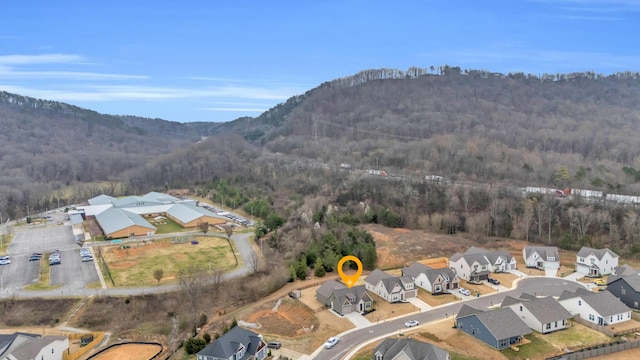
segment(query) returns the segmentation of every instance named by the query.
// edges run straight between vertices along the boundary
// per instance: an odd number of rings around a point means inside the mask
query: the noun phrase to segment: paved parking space
[[[93,262],[82,262],[79,251],[79,247],[75,242],[70,225],[57,225],[51,223],[45,226],[39,225],[17,229],[7,252],[11,259],[11,264],[0,266],[0,295],[6,296],[11,293],[22,291],[23,286],[39,282],[40,261],[29,261],[30,255],[35,252],[43,253],[46,261],[47,253],[57,249],[61,250],[61,265],[50,266],[50,285],[63,285],[65,289],[64,294],[80,294],[87,284],[98,282],[99,278]]]
[[[34,252],[38,252],[42,253],[52,251],[58,249],[62,250],[80,248],[74,241],[72,230],[70,226],[51,226],[37,227],[16,231],[13,241],[7,250],[8,255],[29,255]]]
[[[416,297],[417,298],[409,298],[406,300],[418,308],[420,312],[427,311],[433,308],[432,306],[423,301]]]

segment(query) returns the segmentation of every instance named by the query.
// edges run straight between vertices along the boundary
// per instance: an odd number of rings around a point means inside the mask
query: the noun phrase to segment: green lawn
[[[103,254],[116,285],[117,286],[133,286],[154,285],[158,283],[153,276],[154,271],[160,268],[163,272],[163,277],[159,284],[176,282],[177,273],[193,268],[203,271],[223,270],[228,271],[236,268],[236,263],[227,239],[221,237],[197,236],[192,239],[198,241],[198,245],[193,245],[189,242],[179,244],[173,243],[168,240],[160,240],[144,244],[137,244],[129,248],[115,247],[104,248]],[[242,266],[242,258],[238,255],[238,265]],[[238,253],[237,247],[232,243],[234,252]]]
[[[159,221],[155,221],[152,219],[148,219],[151,224],[157,228],[156,234],[163,234],[179,232],[185,231],[183,227],[171,219],[166,218]]]

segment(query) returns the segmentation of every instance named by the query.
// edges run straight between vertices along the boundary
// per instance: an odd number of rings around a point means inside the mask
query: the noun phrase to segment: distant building
[[[219,360],[223,359],[244,360],[262,360],[266,358],[268,354],[267,346],[260,335],[240,327],[236,326],[199,352],[197,354],[197,360]]]
[[[90,205],[82,208],[88,216],[93,216],[107,238],[120,238],[134,236],[142,236],[154,234],[158,229],[147,220],[163,216],[169,218],[185,228],[195,228],[202,222],[212,225],[224,225],[228,220],[197,204],[194,200],[181,200],[170,195],[151,191],[143,196],[129,196],[121,198],[115,198],[105,195],[100,195],[88,200]]]
[[[341,315],[344,315],[352,312],[356,312],[360,313],[368,311],[373,308],[373,300],[367,291],[364,285],[354,286],[349,288],[344,284],[335,280],[328,280],[316,290],[316,297],[318,301],[322,303],[325,307],[334,311]]]
[[[63,360],[63,354],[69,349],[69,341],[67,337],[63,336],[42,336],[34,334],[23,333],[17,332],[9,335],[0,334],[0,359],[7,360]]]
[[[366,289],[375,294],[381,297],[385,300],[391,303],[398,302],[405,302],[407,299],[417,297],[417,291],[413,279],[408,276],[401,276],[399,277],[391,275],[379,269],[376,269],[364,279]]]

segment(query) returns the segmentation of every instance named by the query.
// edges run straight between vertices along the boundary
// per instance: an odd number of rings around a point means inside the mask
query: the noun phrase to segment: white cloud
[[[59,64],[80,63],[86,60],[84,57],[74,54],[49,54],[27,55],[14,54],[16,55],[0,55],[0,64],[9,65],[41,64],[51,64],[55,63]]]
[[[115,80],[138,79],[148,79],[150,76],[138,75],[118,74],[87,72],[65,71],[17,71],[7,67],[0,67],[0,78],[23,79],[61,79],[87,81],[88,80]]]
[[[296,94],[293,89],[273,89],[242,87],[191,88],[124,85],[105,85],[77,86],[69,87],[61,86],[57,88],[36,88],[6,84],[0,84],[0,88],[6,91],[39,98],[61,101],[110,101],[133,100],[145,100],[150,101],[166,99],[204,99],[208,100],[221,99],[228,99],[273,100],[279,101],[284,100]]]

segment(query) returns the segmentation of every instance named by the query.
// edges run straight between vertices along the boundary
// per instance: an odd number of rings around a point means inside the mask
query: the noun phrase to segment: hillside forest
[[[496,238],[514,238],[575,249],[583,245],[605,247],[629,256],[640,253],[640,215],[636,207],[598,199],[522,193],[522,187],[576,188],[631,195],[640,195],[640,141],[636,134],[640,124],[640,77],[638,73],[594,74],[500,74],[447,66],[401,70],[378,69],[325,83],[274,107],[256,118],[243,118],[227,123],[173,123],[158,119],[104,115],[67,105],[3,93],[0,99],[0,122],[13,132],[3,134],[2,175],[0,179],[0,212],[11,218],[24,217],[27,204],[34,211],[81,202],[102,192],[115,196],[181,188],[191,188],[194,193],[261,219],[257,234],[266,242],[268,255],[293,277],[303,277],[307,271],[332,271],[339,256],[357,252],[370,268],[375,267],[375,245],[370,236],[356,226],[362,223],[378,223],[393,227],[404,227],[473,237],[481,244]],[[395,176],[368,175],[367,169],[382,170]],[[425,176],[441,176],[445,181],[426,181]]]

